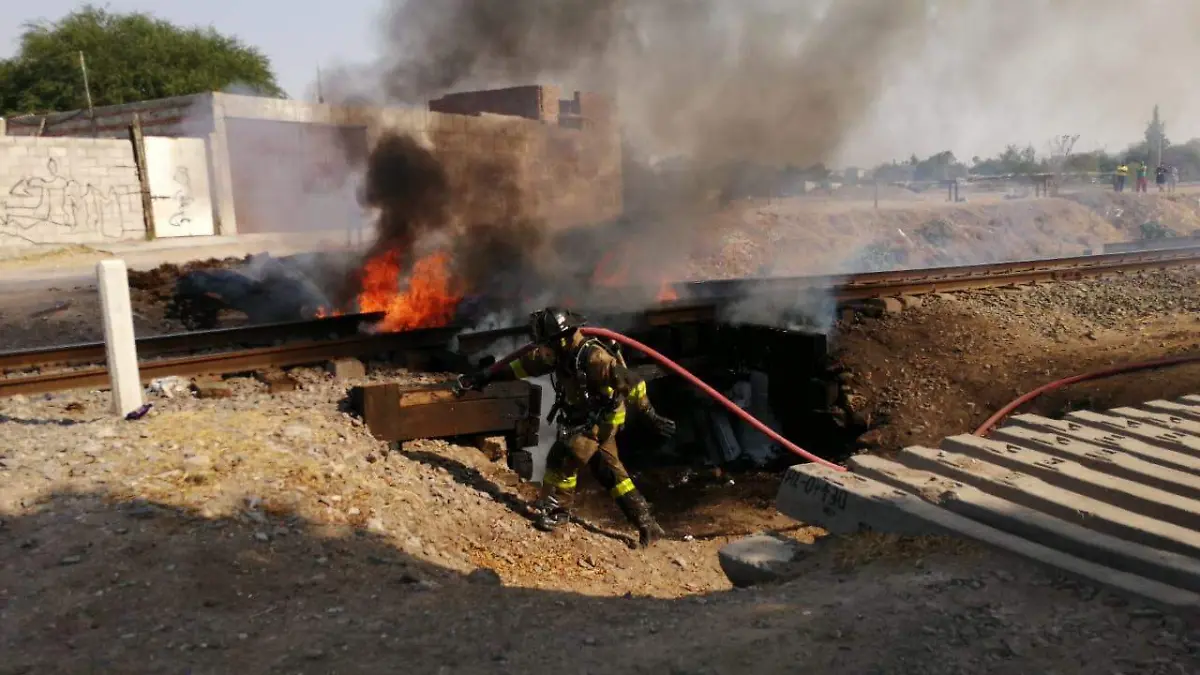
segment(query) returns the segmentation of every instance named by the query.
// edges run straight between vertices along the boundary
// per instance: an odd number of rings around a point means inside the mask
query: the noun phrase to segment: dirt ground
[[[966,202],[948,203],[944,193],[913,195],[905,199],[881,198],[878,210],[868,201],[816,196],[802,199],[741,200],[697,227],[677,274],[688,279],[732,278],[752,276],[852,273],[891,268],[914,268],[1081,255],[1090,250],[1100,252],[1104,244],[1144,238],[1143,225],[1184,236],[1200,229],[1200,193],[1189,189],[1172,194],[1120,194],[1098,189],[1063,193],[1059,197],[1008,199],[995,193],[966,195]]]
[[[726,538],[695,538],[661,492],[651,494],[674,538],[645,552],[628,548],[628,528],[574,524],[551,536],[535,532],[521,512],[528,487],[472,449],[428,441],[391,453],[338,408],[346,389],[318,371],[305,371],[301,391],[271,396],[252,381],[238,381],[232,400],[157,399],[152,413],[138,422],[111,421],[101,393],[0,401],[7,439],[0,457],[0,673],[331,673],[404,671],[417,673],[624,672],[653,673],[823,672],[886,673],[1189,673],[1200,669],[1200,627],[993,552],[939,540],[899,541],[873,536],[821,541],[804,578],[782,585],[734,591],[720,572],[715,553]],[[689,509],[725,509],[721,489],[700,492]],[[778,521],[768,504],[739,504],[743,522],[758,510],[760,527]],[[810,541],[820,532],[794,528],[791,536]]]
[[[1011,289],[927,297],[919,308],[877,318],[859,316],[836,327],[836,352],[844,367],[849,408],[873,428],[860,438],[862,448],[873,451],[894,451],[913,444],[935,444],[944,436],[971,432],[997,410],[1016,397],[1053,380],[1108,367],[1186,354],[1200,355],[1200,269],[1186,268]],[[1022,410],[1057,417],[1078,408],[1101,409],[1200,392],[1200,364],[1134,373],[1076,385],[1044,396]]]
[[[230,400],[153,395],[150,415],[133,423],[110,418],[104,392],[79,392],[0,399],[0,612],[0,673],[347,673],[397,670],[418,673],[782,673],[795,671],[888,674],[1015,673],[1200,673],[1200,622],[1139,605],[1002,554],[957,542],[862,536],[832,539],[773,510],[778,478],[771,474],[693,475],[663,468],[636,474],[671,538],[646,552],[629,548],[632,533],[608,498],[584,477],[579,521],[550,536],[532,530],[526,512],[535,489],[469,447],[423,440],[391,453],[343,409],[347,385],[318,370],[299,370],[300,390],[271,396],[256,380],[235,379]],[[872,428],[858,443],[880,453],[970,430],[1009,399],[1046,381],[1115,363],[1200,351],[1200,270],[1179,270],[931,298],[901,314],[839,322],[832,337],[845,373],[845,403]],[[99,312],[93,289],[67,286],[49,292],[24,289],[0,294],[0,340],[7,349],[99,338]],[[734,591],[718,567],[717,550],[734,537],[766,529],[818,544],[804,576],[787,584]],[[1115,378],[1048,396],[1032,408],[1047,414],[1200,392],[1200,365]],[[1015,202],[939,205],[917,201],[894,217],[920,226],[950,209],[969,209],[952,232],[1000,232],[1016,220]],[[1131,196],[1110,194],[1094,207],[1053,200],[1054,227],[1071,228],[1079,208],[1079,237],[1054,229],[1074,247],[1129,233],[1105,204]],[[772,241],[817,259],[830,254],[816,243],[842,235],[807,231],[799,218],[773,228]],[[160,283],[135,292],[139,334],[173,329],[161,317]],[[741,273],[762,264],[733,247],[717,272]],[[368,379],[437,379],[377,369]],[[859,208],[830,202],[829,217]],[[859,226],[845,220],[849,247]],[[872,231],[896,227],[885,218]]]

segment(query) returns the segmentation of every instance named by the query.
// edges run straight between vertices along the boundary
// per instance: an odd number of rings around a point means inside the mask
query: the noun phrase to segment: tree
[[[986,176],[993,175],[1028,174],[1040,172],[1045,168],[1044,163],[1038,161],[1035,150],[1032,145],[1021,148],[1016,145],[1010,144],[998,156],[975,162],[970,171],[976,175]]]
[[[913,177],[917,181],[937,181],[963,177],[967,174],[966,167],[959,162],[951,151],[943,151],[920,161],[916,162]]]
[[[49,112],[85,108],[87,104],[79,58],[80,51],[84,54],[92,100],[98,106],[193,94],[238,85],[265,96],[283,96],[265,55],[235,38],[221,35],[211,28],[182,28],[144,13],[116,14],[88,5],[55,22],[26,23],[14,58],[0,61],[0,114]]]

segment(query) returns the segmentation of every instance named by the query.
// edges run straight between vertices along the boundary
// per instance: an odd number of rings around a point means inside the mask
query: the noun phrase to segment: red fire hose
[[[1018,408],[1043,394],[1075,383],[1128,373],[1196,362],[1200,362],[1200,353],[1186,356],[1168,358],[1145,362],[1117,366],[1065,378],[1045,384],[1015,399],[996,412],[974,431],[974,435],[985,436],[993,430],[996,425]]]
[[[636,340],[607,329],[592,327],[582,327],[581,332],[586,335],[610,339],[639,351],[686,380],[711,397],[751,426],[769,437],[797,456],[838,471],[846,471],[845,468],[821,458],[803,449],[782,436],[735,404],[690,372],[650,347]],[[508,363],[530,351],[535,346],[531,344],[525,346],[489,367],[488,371],[494,373],[506,367]]]

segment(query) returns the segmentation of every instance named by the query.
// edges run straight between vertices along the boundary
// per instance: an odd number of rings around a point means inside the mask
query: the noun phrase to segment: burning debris
[[[625,215],[619,222],[596,224],[584,232],[552,233],[540,216],[536,196],[523,189],[537,170],[521,153],[526,144],[520,124],[504,131],[511,138],[486,156],[462,147],[462,135],[427,128],[423,140],[385,133],[366,159],[365,205],[379,210],[379,238],[360,275],[359,301],[389,313],[381,327],[398,330],[446,323],[463,297],[493,298],[472,305],[485,314],[503,313],[517,319],[534,307],[555,304],[585,308],[602,294],[605,305],[617,300],[631,308],[680,299],[675,282],[694,241],[706,234],[695,231],[696,215],[716,207],[712,198],[743,178],[730,162],[811,165],[831,160],[845,136],[876,99],[883,69],[905,48],[920,44],[926,6],[919,0],[884,3],[838,0],[825,12],[781,10],[777,3],[760,0],[735,5],[712,0],[669,7],[650,2],[527,2],[518,7],[495,0],[410,1],[392,4],[386,21],[387,51],[371,70],[334,78],[335,98],[378,101],[380,91],[389,103],[419,104],[454,91],[557,79],[606,94],[617,106],[625,147]],[[642,298],[626,291],[645,286]]]
[[[418,259],[408,275],[403,274],[401,263],[402,257],[399,251],[390,250],[368,260],[361,272],[361,290],[358,296],[358,310],[364,312],[385,312],[385,318],[373,328],[379,331],[388,332],[447,325],[452,322],[463,295],[458,289],[458,282],[452,278],[447,254],[440,252]],[[402,279],[407,275],[407,288],[402,288]]]
[[[378,210],[378,238],[354,275],[354,293],[341,311],[378,311],[387,314],[376,330],[395,331],[441,326],[457,321],[470,323],[501,314],[518,323],[535,307],[553,303],[585,307],[600,291],[609,296],[614,288],[646,287],[645,297],[635,301],[643,306],[658,299],[675,299],[678,295],[665,281],[652,250],[643,250],[630,222],[601,224],[552,234],[546,221],[534,215],[535,206],[523,191],[518,156],[500,151],[485,156],[454,153],[435,143],[430,148],[408,135],[391,133],[383,135],[367,159],[364,205]]]
[[[222,311],[243,312],[250,323],[269,323],[295,321],[314,318],[330,305],[328,297],[307,273],[297,265],[268,255],[249,257],[240,269],[199,269],[186,272],[177,279],[173,296],[167,308],[166,317],[180,321],[190,330],[216,328]]]

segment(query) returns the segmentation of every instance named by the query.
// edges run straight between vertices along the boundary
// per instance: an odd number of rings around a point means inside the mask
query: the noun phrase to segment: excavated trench
[[[640,337],[645,343],[683,365],[718,391],[789,440],[819,456],[834,461],[842,460],[853,450],[855,439],[864,431],[846,411],[838,368],[829,355],[827,336],[821,333],[794,331],[752,325],[694,324],[662,328]],[[725,472],[783,468],[797,459],[687,382],[648,364],[646,358],[625,351],[631,366],[647,374],[649,392],[657,410],[677,421],[679,432],[673,442],[662,443],[649,429],[632,422],[619,439],[626,447],[648,448],[646,452],[630,452],[629,465],[635,468],[676,465],[718,467]]]
[[[774,515],[774,500],[782,470],[800,460],[677,375],[667,373],[644,356],[627,349],[623,351],[628,364],[646,378],[650,397],[658,411],[678,423],[677,437],[666,442],[633,415],[618,437],[622,460],[654,506],[666,528],[700,537],[736,534],[758,530]],[[840,368],[830,356],[828,337],[821,333],[718,323],[692,323],[629,332],[631,336],[672,359],[789,440],[823,458],[838,462],[851,454],[867,426],[850,411]],[[601,488],[586,474],[580,478],[580,513],[598,523],[620,525],[621,517]],[[543,453],[552,439],[543,439]]]

